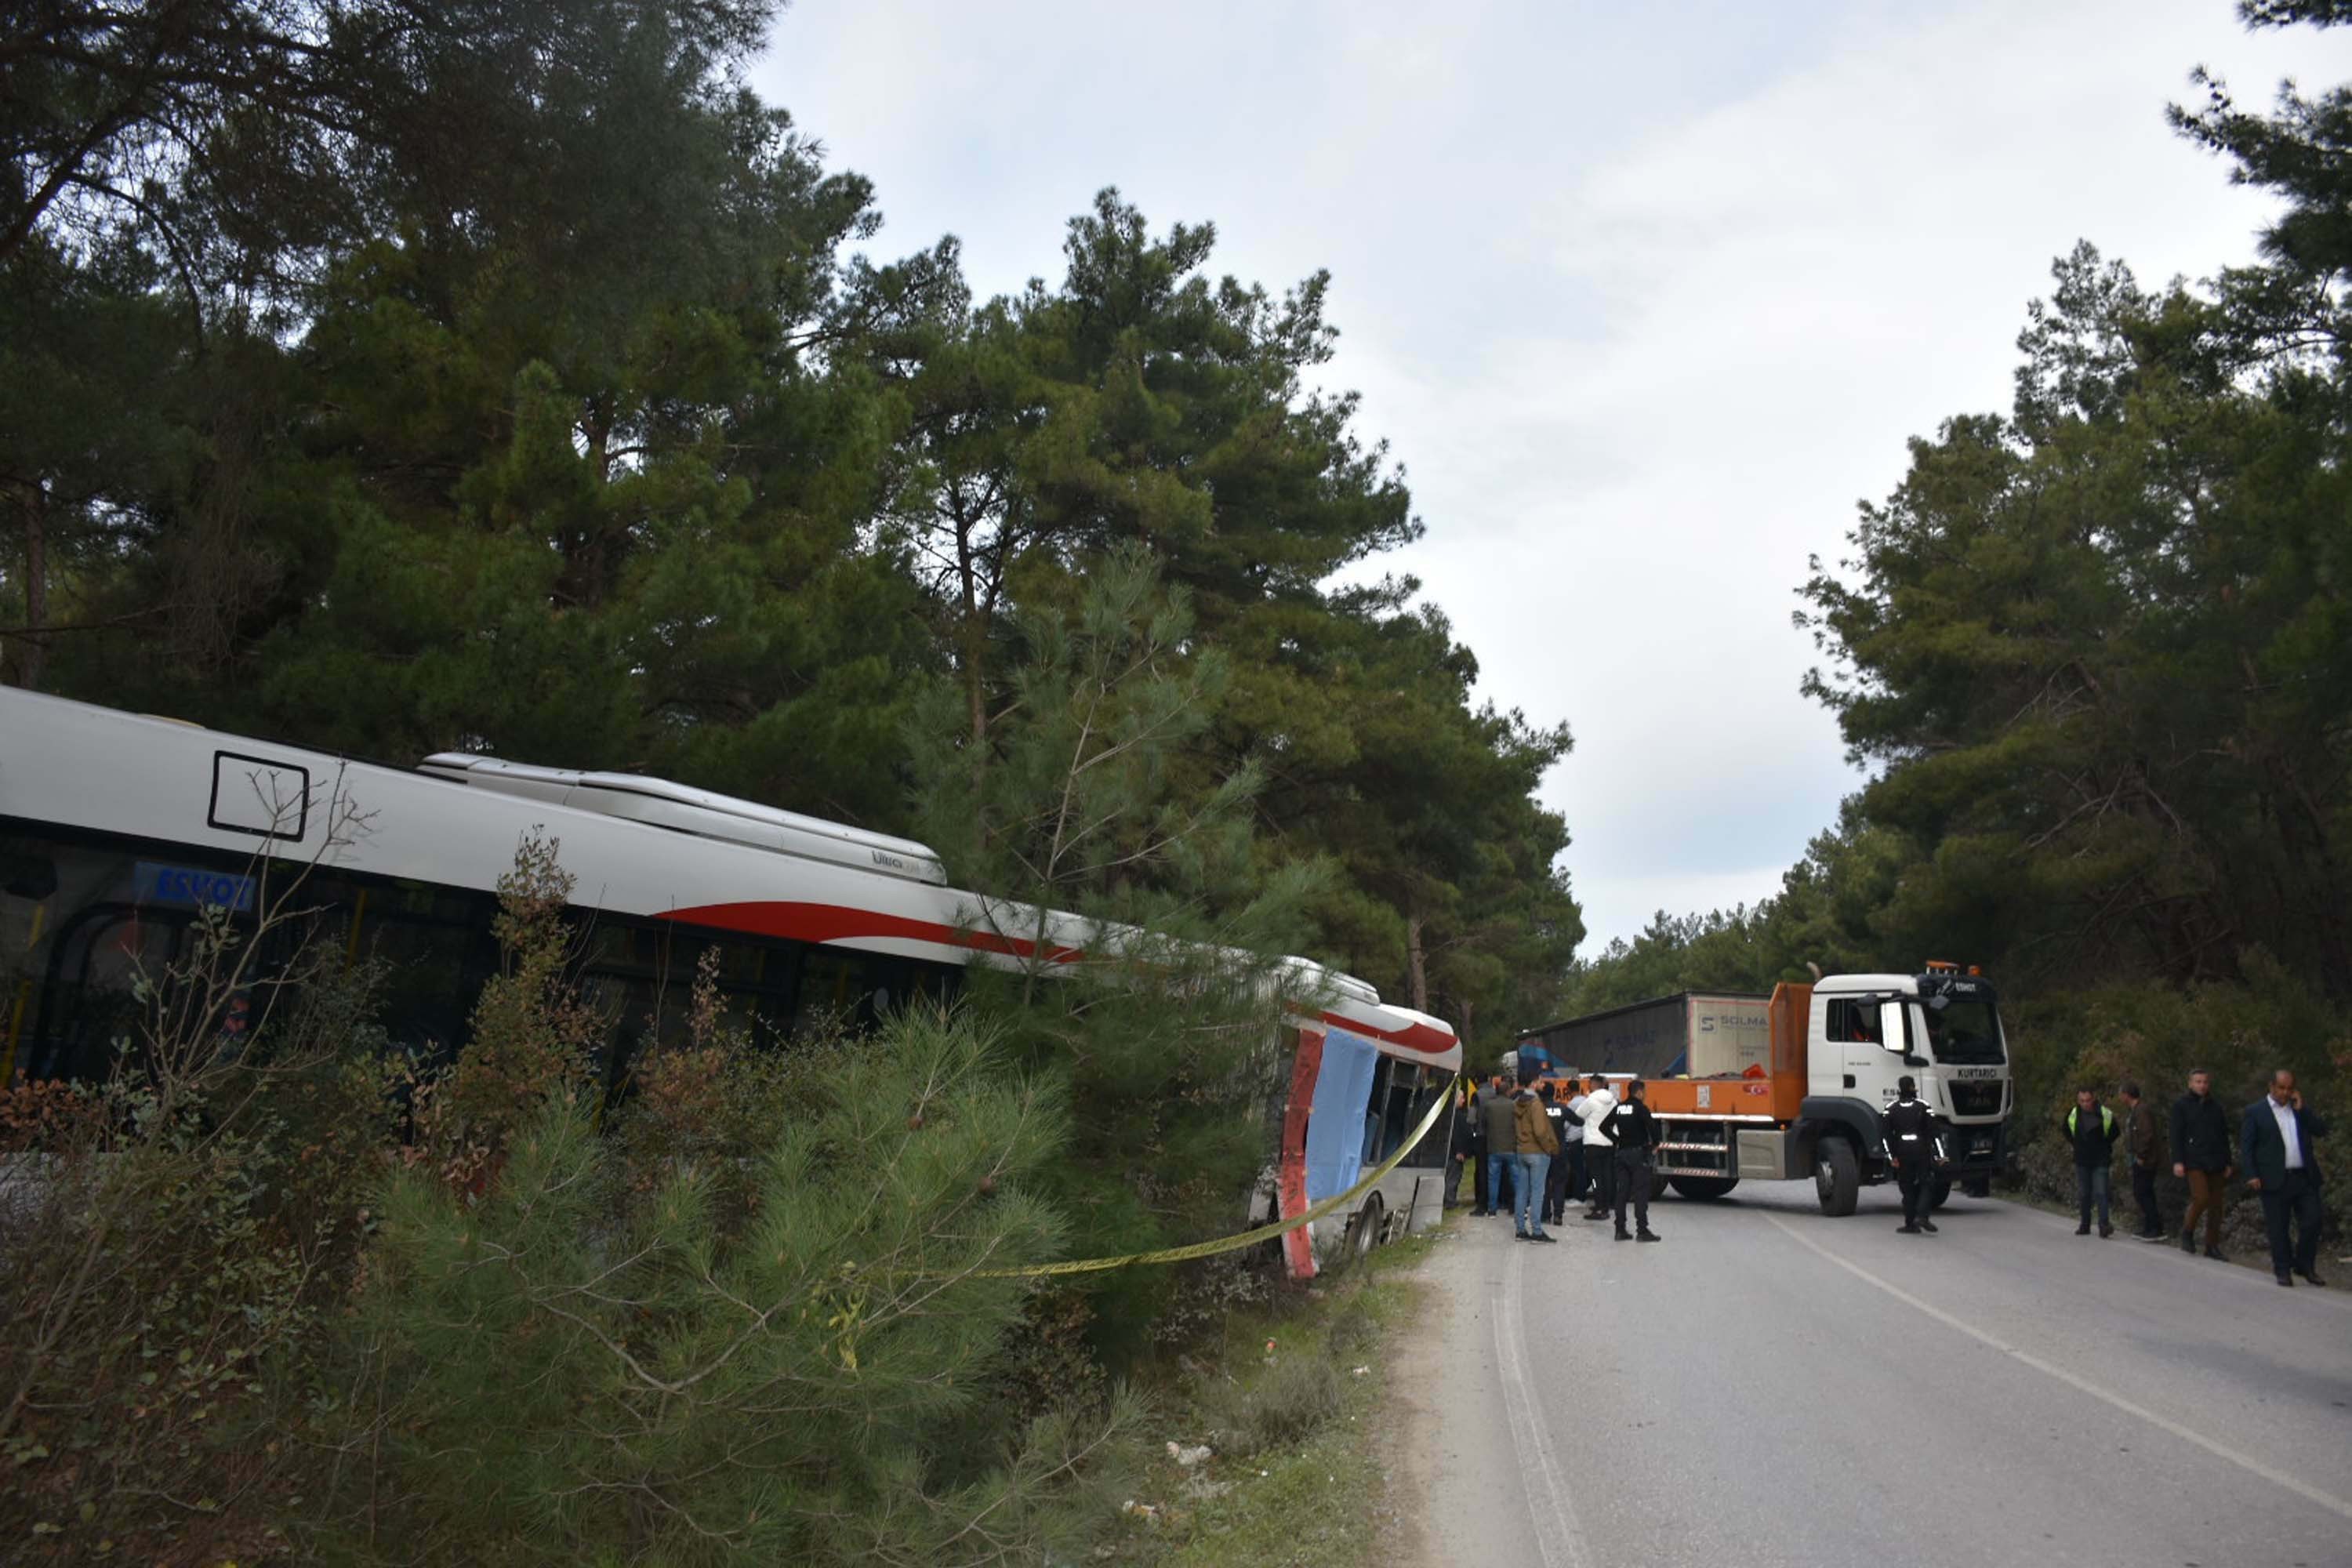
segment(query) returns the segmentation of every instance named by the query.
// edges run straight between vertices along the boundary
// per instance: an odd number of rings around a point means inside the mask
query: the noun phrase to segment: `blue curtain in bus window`
[[[1315,1086],[1306,1147],[1307,1199],[1311,1204],[1347,1190],[1360,1178],[1364,1119],[1379,1057],[1370,1040],[1334,1027],[1327,1032],[1319,1072]]]

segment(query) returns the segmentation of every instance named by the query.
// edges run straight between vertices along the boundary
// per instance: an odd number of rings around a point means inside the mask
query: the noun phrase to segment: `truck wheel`
[[[1650,1200],[1654,1203],[1663,1200],[1669,1189],[1669,1184],[1673,1179],[1664,1173],[1654,1171],[1651,1177]]]
[[[1960,1184],[1964,1195],[1980,1199],[1990,1197],[1991,1193],[1990,1178],[1979,1176],[1967,1178]]]
[[[1822,1212],[1832,1218],[1850,1215],[1855,1212],[1859,1183],[1859,1162],[1853,1143],[1843,1137],[1824,1136],[1817,1147],[1815,1173],[1817,1194]]]
[[[1948,1173],[1938,1173],[1934,1177],[1931,1192],[1931,1211],[1945,1206],[1952,1190],[1952,1179]]]
[[[1738,1177],[1714,1177],[1678,1175],[1670,1179],[1673,1189],[1684,1198],[1693,1200],[1715,1200],[1727,1195],[1738,1184]]]

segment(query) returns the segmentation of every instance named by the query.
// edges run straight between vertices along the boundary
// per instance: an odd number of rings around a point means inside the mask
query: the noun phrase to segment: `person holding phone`
[[[2241,1131],[2242,1159],[2249,1176],[2248,1186],[2261,1198],[2276,1283],[2292,1288],[2296,1274],[2314,1286],[2325,1284],[2315,1270],[2322,1217],[2316,1143],[2328,1129],[2319,1112],[2305,1105],[2292,1072],[2282,1068],[2273,1074],[2269,1093],[2246,1110]]]

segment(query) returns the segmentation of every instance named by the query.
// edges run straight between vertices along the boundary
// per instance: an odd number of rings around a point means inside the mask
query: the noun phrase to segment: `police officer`
[[[1662,1137],[1656,1122],[1644,1101],[1644,1084],[1635,1078],[1626,1085],[1625,1099],[1609,1112],[1604,1125],[1613,1151],[1614,1239],[1653,1243],[1662,1239],[1648,1225],[1648,1208],[1654,1177],[1653,1152]],[[1634,1208],[1637,1226],[1632,1234],[1626,1229],[1626,1208],[1630,1198]]]
[[[1933,1110],[1916,1097],[1915,1079],[1906,1075],[1898,1079],[1896,1100],[1882,1116],[1882,1129],[1885,1152],[1894,1165],[1904,1205],[1905,1223],[1897,1228],[1901,1234],[1936,1233],[1938,1228],[1932,1220],[1934,1166],[1945,1161],[1946,1152]]]
[[[1537,1087],[1545,1112],[1559,1146],[1550,1162],[1543,1197],[1544,1223],[1550,1226],[1564,1223],[1564,1207],[1570,1189],[1571,1137],[1580,1138],[1581,1123],[1574,1119],[1560,1100],[1554,1083],[1547,1079]]]

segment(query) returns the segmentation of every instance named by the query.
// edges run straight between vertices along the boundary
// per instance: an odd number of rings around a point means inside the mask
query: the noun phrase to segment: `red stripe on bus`
[[[1454,1049],[1457,1043],[1456,1037],[1444,1030],[1417,1021],[1402,1029],[1384,1029],[1360,1020],[1327,1011],[1319,1016],[1326,1024],[1371,1037],[1391,1044],[1427,1055],[1443,1055]]]
[[[1024,957],[1035,952],[1034,943],[989,931],[962,930],[939,922],[841,906],[792,901],[751,901],[699,906],[669,911],[663,918],[709,927],[817,943],[860,939],[895,938]],[[1048,952],[1049,962],[1066,963],[1082,955],[1077,949],[1063,947]]]
[[[1324,1036],[1320,1031],[1300,1031],[1294,1058],[1290,1089],[1286,1108],[1277,1170],[1278,1214],[1286,1220],[1305,1212],[1308,1205],[1306,1162],[1306,1137],[1323,1054]],[[1285,1233],[1283,1243],[1286,1265],[1292,1279],[1313,1279],[1317,1268],[1309,1225]]]
[[[934,921],[842,906],[807,902],[761,900],[698,906],[668,912],[665,918],[703,926],[817,943],[863,939],[895,938],[1021,957],[1032,955],[1034,944],[992,931],[966,930]],[[1423,1055],[1442,1056],[1454,1049],[1458,1041],[1449,1031],[1416,1021],[1400,1029],[1388,1028],[1328,1010],[1320,1015],[1322,1021]],[[1067,963],[1083,956],[1078,949],[1060,946],[1048,952],[1049,962]]]

